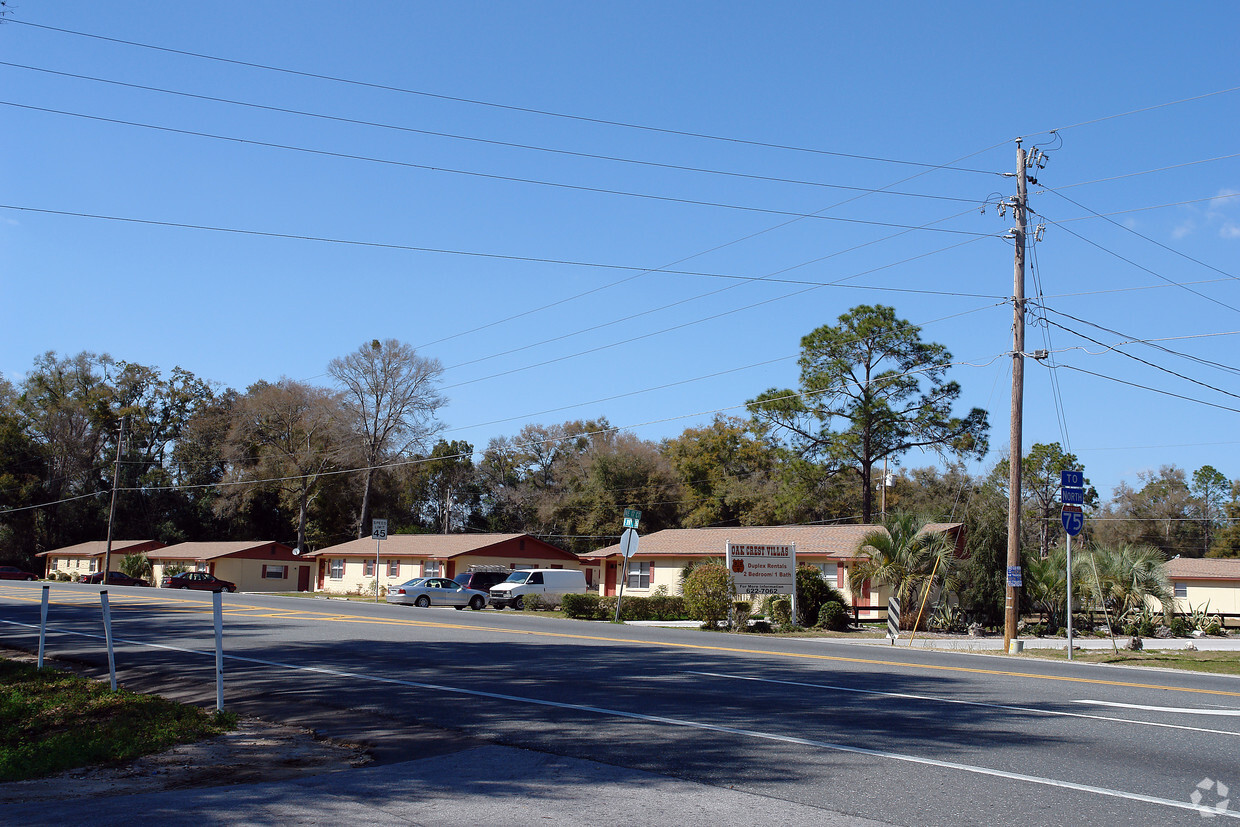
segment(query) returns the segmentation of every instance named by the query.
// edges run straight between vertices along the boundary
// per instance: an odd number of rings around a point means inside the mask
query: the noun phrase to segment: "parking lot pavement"
[[[487,823],[557,825],[682,825],[686,827],[764,823],[811,827],[850,825],[880,827],[883,823],[762,796],[618,767],[513,748],[489,745],[425,759],[343,771],[299,780],[99,798],[90,801],[40,802],[5,808],[4,822],[27,825],[62,825],[70,820],[75,826],[192,823],[196,825],[296,824],[455,825],[463,823]]]

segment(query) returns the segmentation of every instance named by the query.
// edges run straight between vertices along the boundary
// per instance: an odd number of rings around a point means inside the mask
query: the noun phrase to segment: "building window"
[[[1187,598],[1187,584],[1178,582],[1174,584],[1174,598]]]
[[[209,566],[207,562],[203,561],[196,562],[195,571],[205,572],[209,570]]]
[[[423,562],[423,576],[428,577],[436,577],[440,576],[440,562],[436,560],[427,560]]]
[[[831,584],[836,583],[838,578],[838,564],[835,562],[826,562],[813,564],[820,570],[823,580]]]
[[[288,565],[264,565],[262,576],[266,579],[287,579]]]
[[[364,577],[375,577],[375,560],[366,559],[364,562]]]
[[[337,580],[343,579],[344,576],[345,562],[343,558],[335,558],[330,561],[330,579]]]
[[[399,560],[387,560],[387,575],[390,577],[398,577],[400,572],[399,573],[400,565]]]
[[[643,563],[629,562],[627,588],[650,588],[652,563]]]

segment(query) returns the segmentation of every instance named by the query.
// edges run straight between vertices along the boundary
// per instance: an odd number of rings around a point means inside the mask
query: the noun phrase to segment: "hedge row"
[[[621,603],[621,620],[679,620],[688,619],[684,599],[679,596],[656,596],[647,597],[626,596]],[[566,616],[571,618],[591,620],[615,620],[616,596],[604,596],[588,594],[564,594],[561,606]]]

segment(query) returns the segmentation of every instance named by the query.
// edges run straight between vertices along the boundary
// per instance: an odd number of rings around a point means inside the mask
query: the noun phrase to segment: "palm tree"
[[[946,592],[957,588],[957,561],[954,555],[954,544],[946,533],[925,531],[924,522],[912,514],[894,513],[878,528],[864,536],[858,549],[863,559],[849,569],[849,583],[853,594],[859,594],[866,579],[879,586],[888,586],[901,605],[901,628],[911,628],[917,613],[917,605],[936,580]]]
[[[1098,607],[1104,608],[1117,618],[1132,610],[1141,610],[1157,599],[1165,613],[1173,610],[1174,592],[1163,566],[1165,559],[1158,549],[1148,546],[1125,545],[1117,547],[1095,547],[1090,550],[1092,568],[1085,569],[1084,589]]]

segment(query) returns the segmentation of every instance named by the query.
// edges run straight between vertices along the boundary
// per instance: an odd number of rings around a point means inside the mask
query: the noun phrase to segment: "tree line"
[[[965,473],[963,461],[987,453],[988,418],[980,408],[959,416],[951,410],[962,389],[947,377],[951,355],[885,306],[859,306],[803,337],[798,388],[771,388],[754,395],[742,416],[721,416],[657,443],[612,427],[605,417],[526,425],[514,434],[493,436],[484,447],[445,438],[437,413],[447,401],[438,390],[443,366],[395,339],[369,342],[328,364],[329,385],[279,378],[237,391],[174,367],[170,372],[93,353],[41,355],[21,381],[0,380],[0,559],[29,566],[36,552],[104,537],[113,479],[119,490],[113,536],[165,541],[269,538],[311,550],[369,534],[371,516],[386,517],[391,532],[526,532],[581,553],[613,542],[624,507],[641,508],[643,531],[682,527],[874,522],[880,515],[883,460],[897,470],[885,492],[887,507],[966,524],[980,573],[963,587],[999,592],[1006,531],[1006,460],[981,477]],[[1151,544],[1167,554],[1239,553],[1237,486],[1208,465],[1191,476],[1169,467],[1118,488],[1112,502],[1102,507],[1091,488],[1089,531],[1098,538]],[[1024,546],[1046,553],[1062,540],[1055,503],[1059,468],[1082,466],[1057,445],[1035,445],[1025,459]],[[902,455],[926,447],[945,457],[940,468],[899,468]]]

